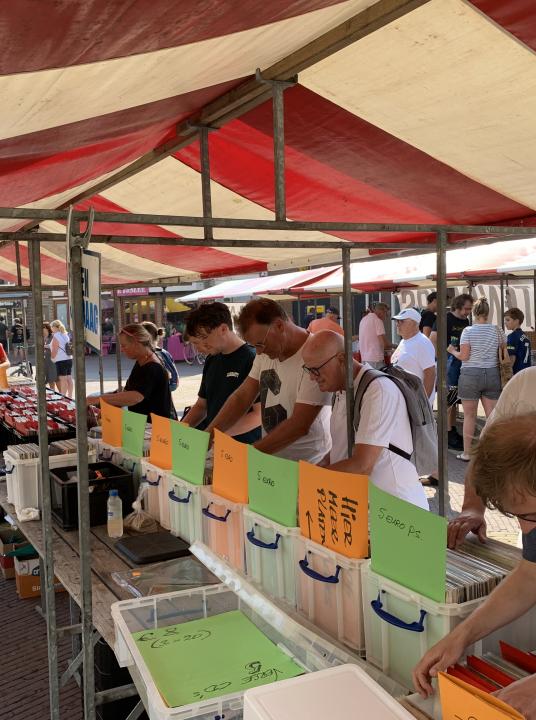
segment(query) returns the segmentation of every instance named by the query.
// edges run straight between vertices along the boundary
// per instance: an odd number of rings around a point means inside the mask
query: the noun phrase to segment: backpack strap
[[[362,401],[364,395],[369,386],[375,379],[385,377],[396,383],[389,375],[373,368],[365,371],[362,376],[356,390],[354,397],[354,430],[357,432],[360,420],[360,413]],[[390,443],[388,447],[389,450],[407,460],[411,460],[412,454],[405,451]]]

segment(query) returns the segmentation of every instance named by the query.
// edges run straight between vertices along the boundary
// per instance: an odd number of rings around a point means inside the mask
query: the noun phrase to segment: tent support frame
[[[446,258],[447,234],[444,230],[437,233],[436,241],[437,267],[436,271],[437,279],[437,354],[438,436],[438,488],[439,514],[445,517],[449,504],[448,472],[447,405],[447,340],[446,293],[447,289],[446,276]]]
[[[354,380],[353,373],[352,332],[352,295],[350,261],[350,253],[348,249],[343,249],[342,254],[343,276],[343,322],[345,346],[346,371],[345,375],[347,426],[348,458],[351,458],[353,453],[355,432],[354,431],[354,395],[353,384]]]

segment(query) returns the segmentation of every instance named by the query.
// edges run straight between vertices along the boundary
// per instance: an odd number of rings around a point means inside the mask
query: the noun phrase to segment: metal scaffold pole
[[[84,236],[79,236],[77,225],[70,214],[67,225],[67,241],[69,262],[70,302],[73,335],[74,383],[76,402],[77,470],[78,484],[78,503],[82,633],[84,720],[95,720],[95,695],[92,606],[92,588],[89,499],[88,443],[87,422],[85,356],[85,346],[82,273],[82,263],[83,247],[87,246],[91,232],[91,220]]]
[[[447,292],[446,275],[446,257],[447,235],[443,230],[437,233],[436,247],[437,253],[437,349],[437,372],[438,378],[437,382],[438,436],[438,488],[439,514],[445,517],[449,504],[448,471],[447,407],[447,336],[446,297]]]
[[[48,433],[46,399],[46,381],[44,351],[44,340],[42,330],[43,307],[42,298],[40,248],[39,243],[29,243],[30,279],[32,290],[34,322],[38,425],[41,510],[44,549],[43,564],[44,569],[43,588],[46,614],[49,670],[49,696],[51,720],[59,720],[59,689],[56,604],[54,582],[53,532],[52,528],[51,495],[49,476]]]
[[[199,130],[200,149],[201,169],[202,200],[203,212],[203,218],[212,218],[211,184],[210,171],[209,138],[210,128],[200,125]],[[204,238],[207,242],[213,240],[213,228],[210,226],[204,226]]]
[[[342,252],[343,278],[343,322],[345,345],[346,367],[346,400],[347,422],[348,457],[352,457],[354,442],[354,411],[353,372],[352,335],[352,296],[350,266],[350,248],[344,248]]]
[[[116,290],[113,291],[114,315],[114,333],[116,340],[115,344],[116,360],[117,377],[118,391],[122,390],[122,377],[121,356],[119,340],[120,322],[120,300]]]

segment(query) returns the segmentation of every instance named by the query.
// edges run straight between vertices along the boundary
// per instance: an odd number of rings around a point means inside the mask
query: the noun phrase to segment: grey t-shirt
[[[522,535],[522,555],[525,560],[536,563],[536,528],[528,533]]]

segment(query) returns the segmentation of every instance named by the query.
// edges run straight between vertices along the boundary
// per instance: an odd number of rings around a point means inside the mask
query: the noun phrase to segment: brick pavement
[[[47,636],[45,622],[34,609],[40,602],[39,598],[22,600],[18,598],[15,587],[15,580],[6,580],[0,576],[0,614],[2,625],[2,666],[0,676],[0,720],[42,720],[49,717]],[[60,708],[62,720],[82,720],[83,716],[81,692],[74,680],[70,680],[62,690],[60,696]],[[64,593],[56,595],[57,601],[58,622],[62,625],[69,624],[68,596]],[[64,671],[71,656],[71,640],[67,639],[59,643],[58,658],[60,673]]]

